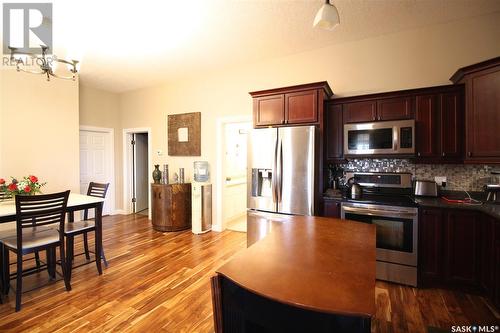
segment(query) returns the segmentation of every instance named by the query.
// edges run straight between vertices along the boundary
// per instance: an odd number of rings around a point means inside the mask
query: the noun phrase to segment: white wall
[[[16,70],[1,68],[0,109],[0,178],[21,177],[34,174],[43,182],[48,182],[42,191],[47,193],[69,189],[73,192],[79,193],[79,135],[78,82],[54,79],[49,82],[43,76],[16,72]]]
[[[82,84],[80,85],[79,106],[79,121],[81,126],[86,126],[110,128],[114,128],[114,152],[115,174],[115,208],[119,210],[123,208],[123,201],[122,148],[123,137],[119,107],[119,95],[98,89]]]

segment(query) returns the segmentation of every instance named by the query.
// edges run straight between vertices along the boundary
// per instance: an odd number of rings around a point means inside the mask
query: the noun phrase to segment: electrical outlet
[[[444,187],[446,186],[447,178],[444,176],[438,176],[434,177],[436,183],[441,186]]]
[[[156,152],[158,156],[162,156],[163,155],[163,151],[160,149],[159,148]]]

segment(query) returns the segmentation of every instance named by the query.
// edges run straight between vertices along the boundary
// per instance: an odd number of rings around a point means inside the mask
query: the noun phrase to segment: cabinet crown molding
[[[253,97],[260,97],[264,96],[277,94],[282,93],[287,93],[306,90],[317,89],[323,89],[325,93],[325,98],[328,99],[333,96],[333,92],[329,85],[327,81],[321,81],[317,82],[292,86],[277,88],[263,90],[251,92],[248,93]]]

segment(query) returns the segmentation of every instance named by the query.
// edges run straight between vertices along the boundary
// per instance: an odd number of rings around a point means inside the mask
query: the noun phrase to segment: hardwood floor
[[[195,236],[191,232],[163,233],[153,231],[147,217],[131,215],[104,217],[104,246],[110,266],[98,277],[95,265],[87,265],[73,271],[72,292],[66,292],[62,280],[23,295],[23,308],[19,313],[14,312],[15,298],[12,291],[0,306],[0,331],[20,332],[115,331],[213,332],[212,309],[210,294],[209,279],[216,268],[246,246],[246,234],[235,232],[211,233]],[[492,325],[500,323],[500,316],[491,311],[483,297],[437,289],[422,290],[377,281],[376,299],[377,313],[372,325],[372,332],[426,332],[429,326],[450,330],[451,325],[466,325],[474,323]],[[45,272],[38,277],[32,277],[31,285],[45,280],[48,276]]]

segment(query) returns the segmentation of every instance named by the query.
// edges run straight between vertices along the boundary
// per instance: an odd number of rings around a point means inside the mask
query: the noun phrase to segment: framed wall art
[[[201,112],[196,112],[194,113],[189,113],[168,115],[168,156],[201,156]]]

